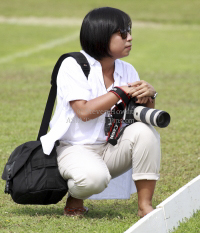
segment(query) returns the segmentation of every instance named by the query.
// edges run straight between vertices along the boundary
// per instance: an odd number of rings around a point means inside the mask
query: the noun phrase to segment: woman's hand
[[[151,108],[155,108],[155,101],[151,98],[156,92],[152,85],[151,85],[145,81],[141,80],[142,81],[137,81],[133,83],[128,83],[128,86],[123,86],[119,87],[121,88],[128,94],[132,97],[136,97],[137,99],[136,103],[145,105],[147,107]]]
[[[145,81],[143,80],[139,81],[137,81],[133,83],[128,83],[128,87],[130,88],[128,93],[132,96],[130,97],[136,97],[138,100],[144,97],[150,97],[154,96],[154,95],[156,92],[152,85],[151,85]],[[140,101],[142,101],[142,102],[147,100],[146,98]]]
[[[141,104],[145,104],[149,101],[151,103],[153,103],[153,101],[151,97],[141,97],[143,98],[138,98],[136,102],[136,103]]]

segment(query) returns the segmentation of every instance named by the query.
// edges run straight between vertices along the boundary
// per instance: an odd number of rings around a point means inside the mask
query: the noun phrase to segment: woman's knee
[[[142,141],[144,145],[145,144],[146,144],[150,146],[160,146],[160,136],[158,132],[151,126],[147,124],[141,122],[137,122],[130,125],[126,128],[124,132],[123,139],[127,139],[131,141],[131,142],[135,144],[136,143],[139,141]]]
[[[127,127],[126,131],[125,129],[125,134],[123,138],[129,140],[132,145],[132,157],[133,167],[135,171],[139,170],[144,173],[149,172],[158,172],[160,165],[161,150],[160,147],[160,138],[159,134],[152,126],[139,122],[137,122]]]
[[[107,187],[111,177],[109,172],[95,171],[92,169],[89,171],[80,171],[79,175],[73,179],[69,179],[68,182],[69,191],[72,196],[76,198],[83,199],[87,198],[92,195],[95,194],[97,194],[101,192]]]

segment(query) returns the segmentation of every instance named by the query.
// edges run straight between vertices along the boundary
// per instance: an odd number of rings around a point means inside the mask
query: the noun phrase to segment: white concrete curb
[[[158,208],[160,209],[156,209],[150,213],[146,216],[141,219],[125,232],[126,233],[150,233],[148,232],[157,233],[165,233],[167,232],[165,220],[164,214],[162,209]],[[159,230],[162,229],[162,231]]]
[[[141,219],[126,231],[123,233],[166,233],[173,232],[174,228],[178,227],[180,223],[191,217],[197,210],[200,210],[200,175],[199,175],[168,198],[157,206],[156,209]]]

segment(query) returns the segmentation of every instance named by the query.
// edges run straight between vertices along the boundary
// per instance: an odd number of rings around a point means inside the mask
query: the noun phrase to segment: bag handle
[[[49,124],[52,114],[54,106],[57,93],[57,77],[59,69],[64,59],[68,57],[73,57],[81,67],[87,79],[90,71],[90,66],[86,58],[82,53],[78,52],[74,52],[70,53],[67,53],[60,56],[54,67],[51,78],[51,87],[47,101],[43,116],[40,128],[38,133],[37,140],[38,142],[40,139],[40,137],[46,134],[48,130]]]

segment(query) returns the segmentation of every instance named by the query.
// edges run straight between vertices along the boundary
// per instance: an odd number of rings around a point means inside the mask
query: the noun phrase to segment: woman
[[[83,205],[83,200],[94,194],[102,192],[107,186],[110,180],[124,173],[132,167],[133,171],[132,177],[136,185],[138,197],[138,215],[142,217],[153,210],[152,203],[152,198],[157,180],[159,179],[160,156],[160,143],[159,136],[153,127],[139,122],[132,124],[126,128],[115,146],[107,143],[104,130],[105,118],[108,114],[108,112],[119,100],[118,95],[109,91],[115,86],[120,87],[125,93],[131,97],[136,97],[139,104],[144,104],[148,107],[155,108],[155,101],[154,97],[156,93],[155,89],[148,83],[140,80],[136,71],[131,65],[118,59],[128,56],[131,50],[131,44],[132,40],[131,31],[131,19],[126,13],[114,8],[105,7],[92,10],[87,14],[83,21],[80,33],[80,39],[82,50],[90,65],[90,73],[87,80],[77,62],[71,57],[64,60],[60,68],[57,79],[57,105],[55,113],[51,123],[51,129],[49,133],[41,138],[44,152],[49,154],[55,142],[59,140],[60,144],[57,148],[59,170],[64,179],[68,180],[69,194],[64,211],[64,215],[79,215],[84,213],[88,210]]]

